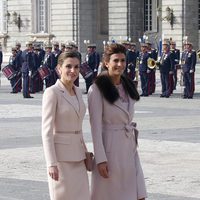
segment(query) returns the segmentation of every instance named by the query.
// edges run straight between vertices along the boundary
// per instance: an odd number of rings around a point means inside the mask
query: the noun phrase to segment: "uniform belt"
[[[137,140],[139,131],[138,133],[138,129],[137,131],[136,126],[137,124],[134,122],[129,123],[131,124],[113,124],[115,125],[111,124],[113,125],[109,124],[104,124],[103,126],[105,130],[117,130],[115,131],[121,130],[125,130],[125,135],[129,138],[131,138],[133,135],[134,132],[136,144],[138,143]]]

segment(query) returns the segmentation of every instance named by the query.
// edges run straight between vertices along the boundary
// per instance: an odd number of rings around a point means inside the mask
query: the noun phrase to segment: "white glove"
[[[193,73],[194,71],[192,68],[189,73]]]

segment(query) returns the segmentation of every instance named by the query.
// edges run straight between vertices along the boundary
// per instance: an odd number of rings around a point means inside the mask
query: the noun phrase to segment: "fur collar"
[[[112,82],[111,78],[109,77],[107,72],[103,72],[96,78],[95,83],[106,100],[112,104],[119,98],[119,94],[117,89]],[[135,100],[139,100],[139,95],[136,89],[135,85],[132,80],[129,79],[123,75],[121,77],[121,81],[126,93],[133,99]]]

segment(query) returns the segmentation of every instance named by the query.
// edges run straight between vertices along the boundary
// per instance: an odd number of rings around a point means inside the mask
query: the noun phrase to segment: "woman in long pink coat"
[[[92,174],[92,183],[91,200],[143,200],[147,197],[144,178],[137,150],[137,140],[138,132],[136,128],[136,124],[132,121],[134,113],[134,103],[139,100],[139,95],[133,82],[125,77],[123,74],[126,64],[126,49],[121,44],[111,44],[106,47],[104,54],[104,64],[107,70],[99,75],[94,83],[90,88],[88,95],[88,102],[92,134],[93,140],[96,166]]]

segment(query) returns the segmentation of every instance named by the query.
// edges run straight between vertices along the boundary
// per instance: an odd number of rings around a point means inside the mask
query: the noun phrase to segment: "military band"
[[[141,86],[141,96],[148,96],[153,94],[156,89],[156,71],[159,70],[161,86],[162,87],[160,97],[170,98],[174,90],[176,90],[179,78],[178,75],[181,70],[180,86],[184,87],[182,97],[185,98],[193,98],[195,87],[195,68],[197,56],[192,44],[186,40],[184,43],[184,49],[181,53],[176,47],[176,42],[171,39],[165,39],[162,43],[162,50],[158,58],[158,50],[152,47],[152,43],[148,40],[140,42],[140,52],[136,48],[136,43],[128,41],[120,42],[127,48],[126,57],[126,67],[124,74],[136,83]],[[44,47],[39,43],[35,43],[28,41],[26,44],[26,48],[23,52],[21,49],[21,43],[16,42],[15,47],[12,48],[12,54],[10,57],[8,64],[12,67],[15,72],[15,76],[10,80],[11,86],[11,93],[15,93],[22,92],[24,98],[33,98],[30,94],[42,91],[46,88],[54,84],[59,77],[59,75],[56,69],[58,58],[61,53],[67,51],[77,51],[81,59],[81,54],[78,50],[78,46],[74,42],[60,43],[56,42],[50,43],[44,43]],[[88,66],[92,72],[92,76],[82,77],[85,79],[86,87],[86,93],[96,77],[99,71],[100,59],[100,55],[96,49],[96,44],[92,44],[88,43],[86,47],[87,51],[85,58],[82,59],[84,64]],[[43,78],[39,72],[40,67],[46,67],[49,71],[47,75]],[[76,86],[79,86],[79,78],[75,82]],[[2,54],[0,50],[0,60],[2,63]]]

